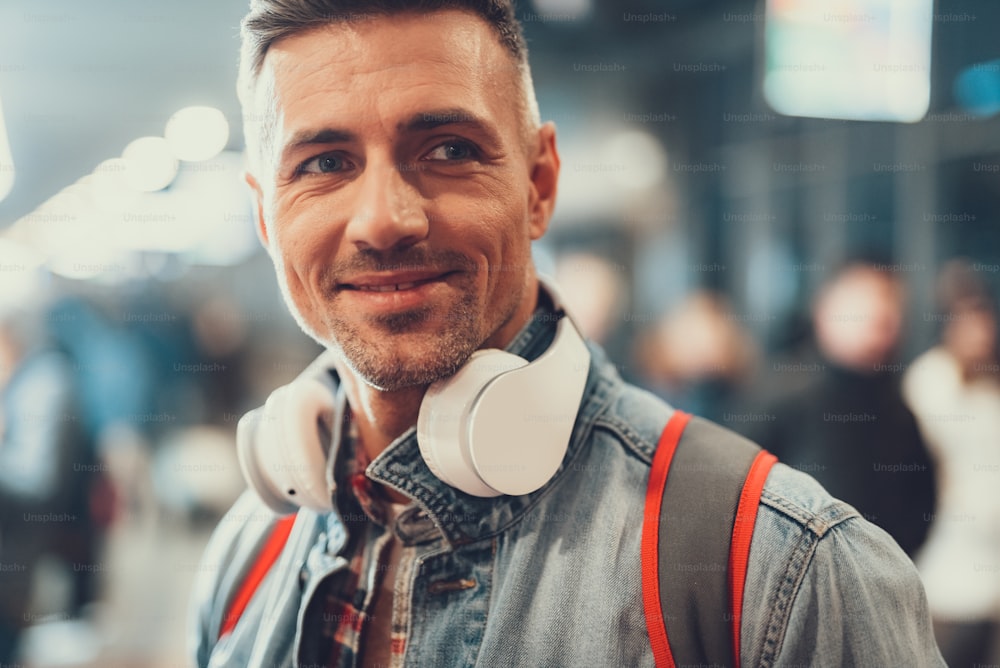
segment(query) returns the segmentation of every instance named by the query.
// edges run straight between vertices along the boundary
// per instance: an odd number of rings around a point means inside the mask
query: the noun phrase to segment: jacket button
[[[452,581],[436,581],[429,584],[428,589],[429,593],[436,594],[454,591],[459,591],[474,588],[477,584],[476,579],[466,579],[465,578]]]

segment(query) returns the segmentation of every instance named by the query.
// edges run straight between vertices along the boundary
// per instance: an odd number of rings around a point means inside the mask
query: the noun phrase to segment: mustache
[[[470,257],[460,252],[447,249],[433,249],[425,247],[415,246],[406,249],[383,251],[372,249],[362,249],[347,258],[333,262],[323,269],[322,276],[323,284],[334,287],[346,277],[369,273],[415,271],[439,271],[443,273],[453,271],[472,271],[478,269],[478,264]]]

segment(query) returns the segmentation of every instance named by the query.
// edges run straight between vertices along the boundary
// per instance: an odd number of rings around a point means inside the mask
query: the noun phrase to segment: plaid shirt
[[[349,567],[327,582],[323,591],[322,636],[329,649],[319,651],[327,656],[324,665],[339,668],[346,668],[361,665],[383,668],[401,665],[406,642],[406,622],[398,612],[407,610],[405,600],[394,601],[388,664],[374,661],[378,653],[364,652],[372,627],[375,596],[383,585],[381,581],[387,574],[387,567],[393,534],[387,524],[387,499],[365,474],[370,459],[359,445],[355,420],[346,419],[342,447],[343,459],[338,466],[338,481],[348,481],[348,485],[339,485],[338,506],[351,538],[341,555],[349,560]],[[403,547],[399,562],[399,569],[408,568],[413,560],[413,550]],[[383,660],[387,653],[381,652]]]

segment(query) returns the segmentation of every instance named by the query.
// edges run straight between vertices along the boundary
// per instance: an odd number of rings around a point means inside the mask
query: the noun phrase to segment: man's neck
[[[376,389],[359,379],[350,371],[341,370],[340,374],[344,384],[353,419],[357,424],[360,441],[365,450],[369,460],[373,460],[404,432],[416,423],[422,399],[427,388],[426,386],[417,386],[391,392]]]

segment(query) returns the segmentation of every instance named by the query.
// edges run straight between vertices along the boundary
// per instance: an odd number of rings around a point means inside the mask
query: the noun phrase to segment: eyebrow
[[[490,124],[479,116],[463,108],[455,107],[418,112],[396,125],[399,133],[428,131],[447,126],[463,126],[477,129],[495,142],[497,138],[497,134]],[[282,165],[291,155],[306,146],[326,144],[347,143],[356,141],[358,137],[354,132],[336,128],[323,128],[297,131],[281,149],[280,161]]]
[[[303,130],[295,133],[282,149],[280,159],[282,163],[293,153],[306,146],[320,144],[346,143],[356,140],[356,135],[350,131],[332,128],[324,128],[316,130]]]
[[[490,125],[479,116],[463,108],[449,108],[430,110],[419,112],[397,125],[397,130],[401,132],[414,132],[432,130],[444,126],[458,125],[475,127],[491,133]]]

